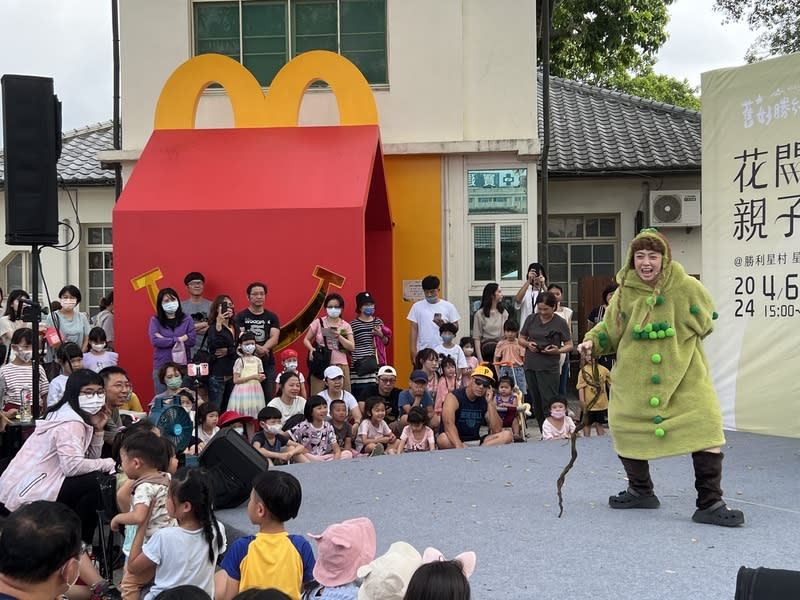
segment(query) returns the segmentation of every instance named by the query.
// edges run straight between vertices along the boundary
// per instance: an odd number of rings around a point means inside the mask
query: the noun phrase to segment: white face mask
[[[171,301],[169,302],[162,303],[162,307],[165,313],[169,314],[173,314],[177,312],[179,305],[178,301]]]
[[[286,369],[293,371],[297,370],[298,364],[298,362],[293,360],[294,361],[286,361],[284,364]]]
[[[101,343],[103,344],[92,344],[91,346],[92,350],[96,351],[97,352],[102,352],[106,347],[106,343]]]
[[[329,317],[334,318],[338,318],[341,314],[341,308],[335,307],[331,308],[326,308],[326,312],[328,316]]]
[[[17,357],[24,362],[30,362],[32,359],[32,350],[17,350]]]
[[[272,434],[277,435],[281,433],[282,433],[282,429],[280,425],[276,424],[271,424],[273,425],[267,425],[267,431]]]
[[[79,405],[81,409],[91,415],[98,413],[105,405],[105,395],[97,393],[90,395],[79,395]]]
[[[243,352],[244,352],[248,354],[253,354],[255,350],[255,345],[253,344],[246,344],[248,345],[243,345],[242,348]]]
[[[241,426],[232,426],[232,428],[234,431],[240,435],[244,435],[244,428]]]

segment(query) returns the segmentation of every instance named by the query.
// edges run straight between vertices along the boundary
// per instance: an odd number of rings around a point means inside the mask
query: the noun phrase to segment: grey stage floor
[[[746,525],[732,529],[692,523],[695,495],[690,456],[654,461],[650,467],[662,505],[658,510],[612,510],[607,507],[607,497],[627,487],[609,436],[579,439],[579,459],[566,480],[564,517],[558,519],[555,481],[569,457],[569,446],[562,442],[531,442],[496,448],[478,448],[285,467],[302,481],[304,496],[299,518],[286,524],[290,533],[318,533],[331,523],[358,516],[371,517],[376,529],[379,555],[394,541],[405,540],[420,550],[433,545],[450,557],[464,550],[477,551],[477,568],[471,579],[474,599],[536,598],[651,599],[733,599],[737,569],[742,565],[800,570],[800,440],[727,431],[723,483],[727,504],[745,511]],[[244,507],[219,512],[233,539],[237,532],[252,532]]]

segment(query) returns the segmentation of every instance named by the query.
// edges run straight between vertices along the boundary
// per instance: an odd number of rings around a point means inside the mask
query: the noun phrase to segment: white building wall
[[[389,86],[375,86],[384,144],[398,144],[476,140],[536,139],[535,102],[535,3],[524,0],[387,0]],[[123,142],[125,150],[141,150],[149,137],[158,96],[166,79],[192,52],[191,1],[123,0],[121,7],[122,97]],[[231,127],[232,115],[226,94],[212,89],[201,100],[197,120],[197,127]],[[300,123],[333,124],[339,120],[335,103],[328,90],[312,90],[305,96]]]

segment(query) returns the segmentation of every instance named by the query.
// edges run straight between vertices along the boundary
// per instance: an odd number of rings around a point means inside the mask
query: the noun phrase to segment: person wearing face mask
[[[300,387],[299,396],[306,398],[307,396],[306,380],[299,368],[298,354],[293,348],[286,348],[281,354],[281,362],[284,369],[276,376],[275,383],[279,385],[276,389],[276,397],[281,395],[280,380],[284,374],[288,372],[296,375],[299,381]]]
[[[286,439],[281,426],[281,412],[276,408],[268,406],[259,411],[258,420],[261,430],[255,433],[250,444],[266,459],[270,466],[289,464],[294,456],[306,452],[304,447],[290,439]]]
[[[439,328],[443,323],[449,322],[453,323],[458,327],[460,316],[457,310],[453,304],[439,297],[440,287],[440,279],[433,275],[427,275],[421,282],[424,298],[413,305],[407,317],[410,322],[410,336],[409,351],[412,364],[417,353],[424,348],[434,348],[440,343]]]
[[[193,319],[184,313],[179,302],[177,292],[171,288],[164,288],[159,291],[156,302],[156,315],[151,318],[149,325],[148,334],[154,349],[153,362],[153,381],[156,395],[163,392],[167,389],[158,376],[160,367],[168,362],[178,362],[185,365],[196,340],[196,334]],[[180,361],[175,359],[180,356],[180,346],[179,341],[183,344],[184,351]]]
[[[255,356],[256,342],[255,336],[251,331],[241,334],[239,341],[239,356],[236,360],[233,367],[233,378],[234,386],[228,402],[228,409],[241,415],[256,419],[259,412],[266,404],[261,383],[265,377],[262,361]]]
[[[97,511],[101,506],[98,473],[115,473],[115,463],[113,458],[99,458],[103,442],[103,430],[108,419],[102,377],[87,369],[78,369],[69,377],[61,400],[48,410],[46,416],[37,422],[34,430],[0,478],[0,499],[6,510],[13,512],[28,503],[40,500],[61,502],[75,511],[80,519],[80,539],[91,546],[97,523]],[[99,581],[99,576],[93,580],[87,576],[86,581]]]
[[[330,366],[337,366],[341,369],[344,379],[343,389],[350,392],[350,372],[346,353],[354,351],[353,332],[350,323],[340,318],[345,305],[342,296],[336,293],[330,293],[325,299],[324,303],[326,315],[313,321],[306,334],[303,341],[305,347],[311,354],[314,350],[313,339],[317,346],[327,346],[331,351],[331,359]],[[310,374],[310,395],[320,394],[326,387],[324,381]]]
[[[364,291],[356,295],[356,308],[357,318],[350,322],[353,335],[354,348],[352,352],[353,368],[350,374],[351,390],[353,394],[357,399],[361,397],[364,389],[375,383],[378,368],[381,363],[378,358],[378,345],[382,344],[385,348],[391,338],[391,330],[383,323],[382,319],[375,317],[375,301],[369,292]]]
[[[6,353],[10,352],[11,338],[14,332],[23,327],[31,327],[31,322],[23,322],[22,314],[25,302],[30,300],[28,293],[25,290],[15,289],[8,296],[5,312],[0,319],[0,341],[6,350]],[[8,362],[15,357],[12,352],[7,361],[3,356],[3,362]]]
[[[104,368],[108,366],[114,366],[118,364],[119,354],[108,349],[107,336],[105,331],[102,327],[96,326],[90,330],[89,337],[90,351],[83,354],[83,366],[96,372],[100,372]]]
[[[443,323],[439,328],[441,343],[433,349],[439,356],[443,355],[450,356],[455,362],[460,376],[469,376],[474,367],[470,368],[463,348],[455,343],[455,337],[458,331],[458,326],[454,323]]]
[[[255,421],[254,419],[248,416],[241,415],[235,411],[229,410],[219,415],[217,424],[220,429],[228,427],[232,429],[246,440],[250,442],[247,433],[247,426]]]
[[[89,321],[85,314],[78,311],[77,307],[81,300],[81,292],[75,285],[68,285],[59,290],[59,299],[60,309],[49,314],[45,321],[46,329],[58,332],[54,335],[48,335],[49,346],[45,362],[53,362],[55,358],[55,349],[61,344],[68,342],[76,343],[84,353],[88,350],[88,335],[91,328]]]
[[[11,340],[11,347],[15,355],[14,359],[0,368],[0,397],[3,403],[3,409],[7,416],[12,417],[18,412],[20,405],[20,392],[25,388],[32,391],[32,331],[28,328],[15,330]],[[49,384],[44,367],[39,365],[39,374],[40,396],[43,401],[47,399],[49,390]]]
[[[193,392],[187,388],[183,386],[184,367],[174,362],[170,361],[162,365],[159,369],[158,373],[159,381],[164,384],[166,390],[153,397],[150,406],[152,408],[157,400],[161,400],[164,406],[173,405],[178,405],[180,401],[176,400],[178,394],[184,391],[191,392],[193,397]]]

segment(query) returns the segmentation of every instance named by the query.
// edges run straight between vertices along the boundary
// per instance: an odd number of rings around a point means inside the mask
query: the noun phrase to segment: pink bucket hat
[[[318,543],[318,557],[313,572],[314,580],[327,587],[334,587],[350,583],[356,580],[359,567],[369,564],[373,559],[376,551],[376,533],[372,521],[365,517],[359,517],[328,526],[320,535],[308,534]]]

